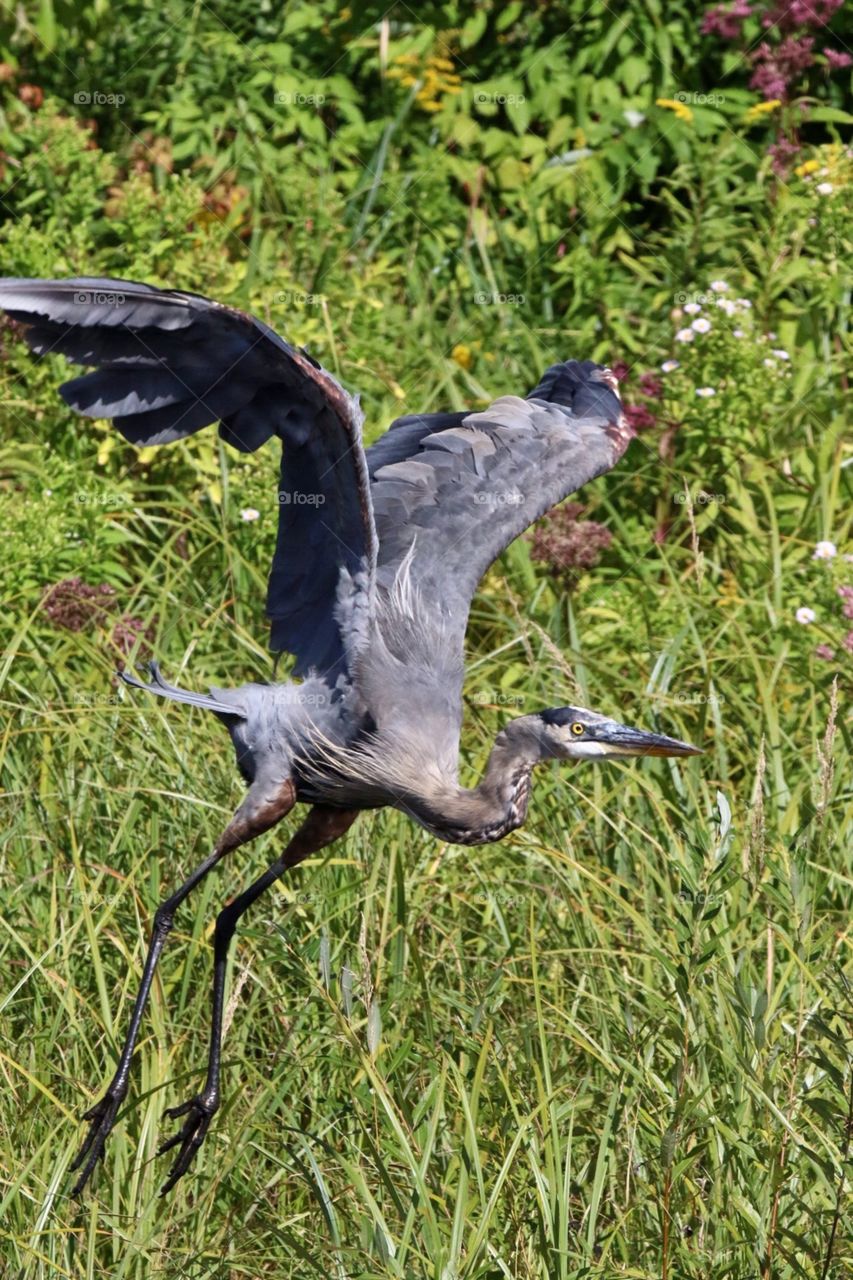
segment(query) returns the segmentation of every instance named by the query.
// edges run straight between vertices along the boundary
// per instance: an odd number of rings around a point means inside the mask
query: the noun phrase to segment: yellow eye
[[[576,736],[582,735],[585,731],[585,725],[580,722],[574,722],[571,726],[571,732]]]

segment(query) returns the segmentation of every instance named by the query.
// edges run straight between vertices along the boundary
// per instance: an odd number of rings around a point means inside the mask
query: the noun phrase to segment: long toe
[[[83,1119],[90,1122],[90,1128],[82,1145],[70,1168],[71,1172],[82,1169],[71,1190],[71,1195],[79,1198],[97,1163],[103,1155],[107,1138],[114,1125],[124,1094],[107,1092],[97,1103],[84,1114]]]
[[[185,1115],[187,1117],[178,1132],[160,1146],[157,1154],[160,1155],[177,1147],[181,1147],[167,1179],[160,1189],[160,1196],[167,1194],[187,1171],[204,1140],[218,1104],[210,1104],[197,1096],[185,1103],[167,1110],[166,1115],[175,1118]]]

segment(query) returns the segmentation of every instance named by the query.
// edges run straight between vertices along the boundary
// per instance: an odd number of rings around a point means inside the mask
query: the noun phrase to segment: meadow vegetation
[[[238,934],[229,994],[224,1103],[192,1174],[161,1200],[163,1113],[202,1079],[214,915],[278,850],[281,833],[262,837],[202,885],[180,917],[160,969],[123,1112],[91,1191],[80,1206],[67,1196],[81,1113],[101,1095],[126,1026],[155,905],[207,852],[242,795],[229,741],[212,717],[120,690],[114,668],[156,654],[169,679],[198,688],[272,677],[262,604],[276,524],[275,449],[237,457],[210,430],[165,450],[131,449],[107,424],[75,418],[55,393],[68,368],[55,356],[34,363],[10,324],[0,329],[0,634],[0,972],[0,1275],[28,1280],[248,1280],[285,1276],[339,1280],[705,1280],[841,1280],[853,1271],[848,1202],[853,1118],[849,675],[853,661],[853,572],[847,396],[850,371],[850,26],[838,4],[597,3],[287,4],[32,2],[0,11],[0,262],[4,276],[113,275],[191,289],[251,309],[361,393],[369,441],[403,412],[472,406],[527,389],[553,360],[591,357],[615,368],[638,437],[620,465],[506,552],[481,584],[469,627],[462,774],[473,781],[505,717],[572,701],[703,745],[702,758],[541,769],[527,825],[494,847],[444,847],[395,811],[363,816],[329,856],[305,864],[260,901]]]

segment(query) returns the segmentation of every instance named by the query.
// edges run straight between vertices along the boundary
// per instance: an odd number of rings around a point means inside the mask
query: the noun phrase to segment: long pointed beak
[[[648,755],[653,756],[682,757],[703,754],[702,749],[680,740],[659,734],[618,725],[606,736],[605,741],[619,752],[636,756]]]

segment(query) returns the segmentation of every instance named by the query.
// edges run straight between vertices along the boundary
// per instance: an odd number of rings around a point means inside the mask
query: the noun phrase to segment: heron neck
[[[450,788],[437,802],[431,798],[428,812],[418,813],[419,819],[438,837],[453,843],[474,845],[496,841],[524,823],[528,807],[532,770],[543,758],[541,746],[534,735],[518,720],[497,735],[480,783],[472,789],[460,787]]]

